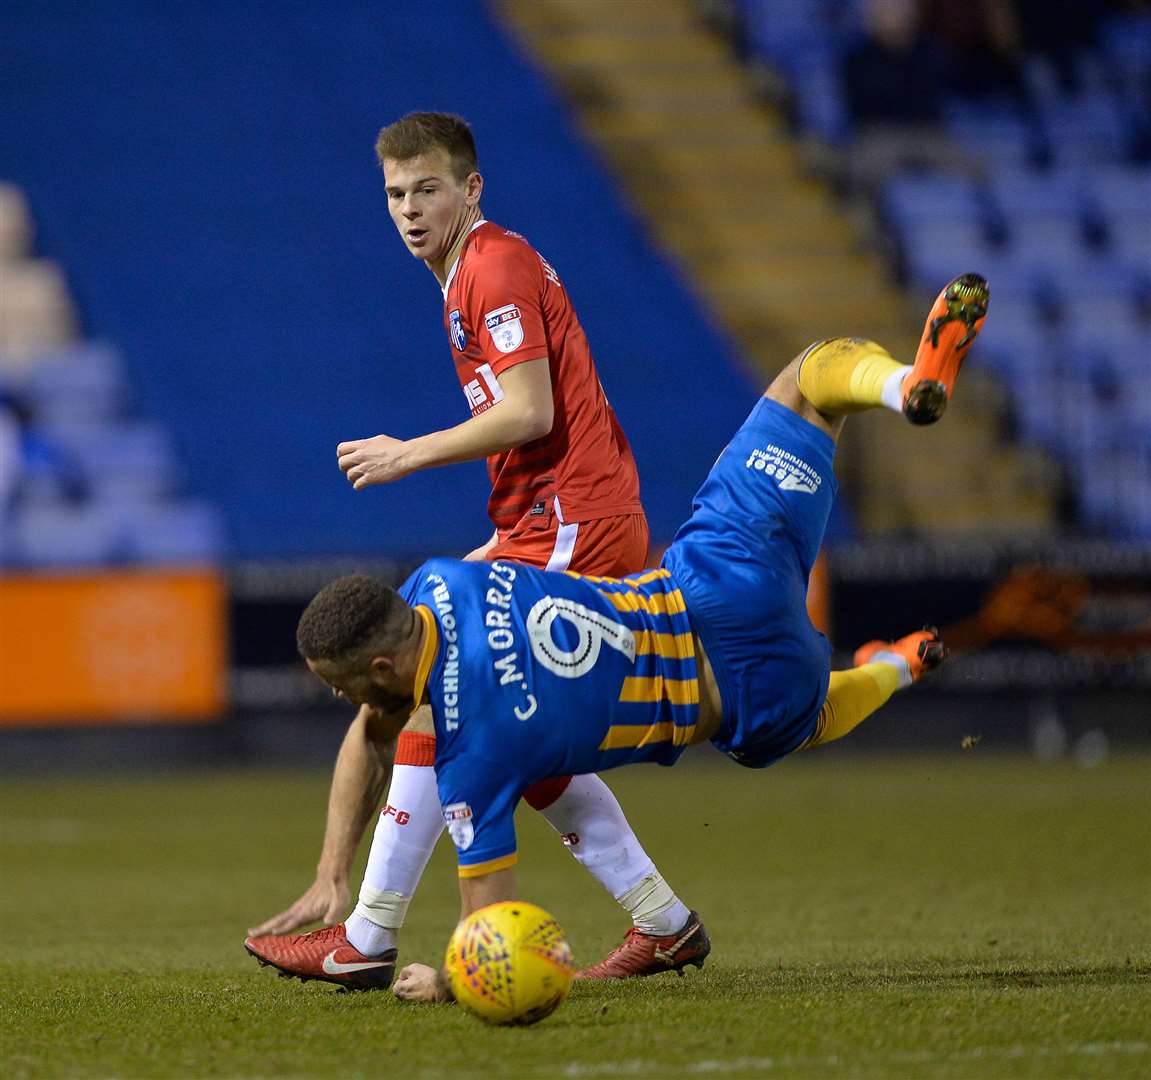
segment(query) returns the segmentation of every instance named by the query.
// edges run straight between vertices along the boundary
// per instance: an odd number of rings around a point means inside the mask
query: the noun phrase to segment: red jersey
[[[550,511],[553,496],[558,496],[563,521],[574,522],[642,512],[637,471],[629,444],[602,389],[584,331],[554,269],[520,235],[481,220],[467,238],[445,285],[444,319],[457,372],[473,417],[503,399],[498,376],[518,363],[548,357],[554,406],[553,428],[546,436],[486,459],[492,487],[488,513],[498,530],[511,529],[526,514]]]

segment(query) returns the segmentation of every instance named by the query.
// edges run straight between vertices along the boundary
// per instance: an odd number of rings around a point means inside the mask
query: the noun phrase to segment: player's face
[[[445,259],[478,203],[482,182],[477,172],[461,180],[455,177],[448,151],[438,148],[430,152],[406,161],[384,159],[383,166],[389,213],[408,250],[419,259],[433,263]]]
[[[397,677],[393,667],[387,662],[381,665],[374,661],[370,667],[361,668],[324,661],[308,660],[307,664],[314,674],[327,684],[335,696],[359,707],[364,705],[388,713],[414,708],[411,687]]]

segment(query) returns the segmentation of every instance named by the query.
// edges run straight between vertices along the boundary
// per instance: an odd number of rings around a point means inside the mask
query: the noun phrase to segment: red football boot
[[[628,931],[622,943],[601,962],[576,972],[574,979],[619,979],[653,975],[674,970],[682,976],[684,967],[691,965],[701,968],[711,949],[709,937],[697,914],[692,910],[685,925],[676,933],[665,936],[649,935],[634,927]]]
[[[976,273],[968,273],[957,278],[946,286],[936,300],[928,316],[912,370],[903,382],[903,413],[912,424],[922,425],[934,423],[943,415],[953,391],[960,368],[986,317],[989,300],[989,288],[986,279]]]
[[[912,682],[916,682],[926,673],[939,666],[949,655],[947,648],[940,639],[937,628],[927,626],[925,629],[908,635],[894,642],[874,640],[859,647],[854,654],[853,666],[858,667],[872,661],[876,653],[883,651],[896,654],[908,662]]]
[[[300,935],[271,935],[245,939],[244,948],[264,966],[273,966],[284,976],[295,977],[304,982],[314,980],[329,982],[349,990],[385,990],[392,984],[398,951],[394,948],[377,957],[364,956],[347,941],[344,923],[340,923]]]

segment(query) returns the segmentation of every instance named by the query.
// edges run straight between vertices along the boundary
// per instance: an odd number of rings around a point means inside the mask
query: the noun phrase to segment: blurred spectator
[[[1028,95],[1024,78],[1021,31],[1013,5],[1003,0],[971,0],[964,4],[956,4],[948,0],[922,0],[923,29],[947,54],[949,89],[962,96],[976,98],[1006,96],[1017,99],[1022,106],[1027,104]]]
[[[9,405],[6,397],[0,394],[0,528],[7,521],[9,508],[13,500],[16,488],[20,479],[22,458],[20,428],[15,412]]]
[[[1065,91],[1076,92],[1079,88],[1079,60],[1096,46],[1101,23],[1118,10],[1146,10],[1146,4],[1128,3],[1110,3],[1105,0],[1013,0],[1017,14],[1023,44],[1027,51],[1040,54],[1050,61]]]
[[[920,29],[920,20],[915,0],[868,0],[863,10],[865,33],[846,53],[843,63],[843,80],[848,99],[849,112],[856,127],[862,131],[878,126],[909,126],[934,124],[941,118],[942,106],[940,75],[944,58]]]
[[[964,168],[965,159],[942,129],[943,101],[947,78],[946,54],[923,32],[917,0],[867,0],[863,8],[864,34],[845,54],[842,62],[841,77],[855,134],[849,161],[851,186],[873,193],[891,173],[901,167]]]
[[[7,521],[34,488],[36,497],[47,495],[54,501],[81,502],[89,496],[89,485],[81,462],[62,444],[32,424],[32,416],[23,400],[15,394],[0,392],[0,522]]]

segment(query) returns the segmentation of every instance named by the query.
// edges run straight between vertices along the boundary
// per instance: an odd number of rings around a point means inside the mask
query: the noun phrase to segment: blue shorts
[[[831,646],[809,621],[806,606],[808,579],[820,547],[837,488],[833,470],[834,443],[831,437],[777,402],[762,397],[717,461],[695,499],[691,518],[678,532],[662,563],[681,587],[693,625],[710,659],[722,699],[723,723],[712,743],[742,765],[764,768],[797,748],[813,731],[828,690]]]

